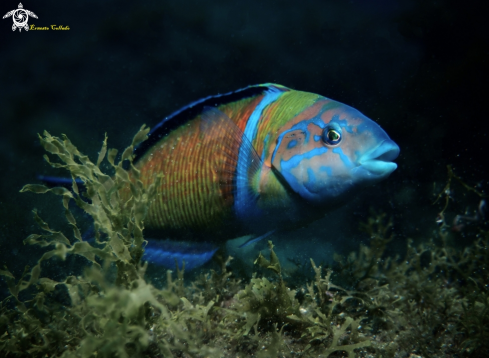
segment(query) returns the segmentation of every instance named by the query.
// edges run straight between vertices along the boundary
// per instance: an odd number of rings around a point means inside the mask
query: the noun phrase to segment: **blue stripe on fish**
[[[236,180],[235,210],[238,217],[244,217],[250,215],[249,204],[249,185],[248,176],[246,172],[248,169],[247,163],[249,162],[251,154],[250,149],[242,145],[239,150]],[[264,109],[270,104],[277,100],[285,91],[272,87],[264,93],[265,95],[261,102],[258,104],[247,122],[244,132],[243,137],[252,142],[256,136],[258,128],[258,123]]]
[[[293,126],[288,130],[284,131],[279,137],[277,140],[277,144],[276,149],[272,155],[272,163],[274,162],[277,151],[280,148],[282,140],[284,139],[287,134],[296,130],[302,130],[305,135],[305,137],[304,144],[308,142],[310,137],[310,134],[307,128],[310,123],[312,123],[316,125],[322,129],[324,129],[326,125],[324,123],[319,117],[316,117],[311,119],[302,121],[298,123]]]
[[[261,161],[264,162],[265,160],[265,156],[266,154],[265,149],[267,148],[269,139],[269,134],[267,134],[264,140],[264,144],[261,156]]]
[[[309,168],[307,169],[308,177],[308,182],[312,184],[310,185],[314,185],[316,182],[316,178],[314,172],[311,168]]]
[[[289,170],[294,168],[298,166],[304,159],[310,159],[318,155],[322,155],[328,151],[328,147],[318,147],[320,148],[315,148],[307,152],[301,154],[295,155],[288,160],[282,160],[281,163],[283,169],[284,167]]]
[[[303,160],[312,158],[316,156],[321,155],[327,152],[329,148],[323,147],[315,148],[307,152],[301,154],[295,155],[288,160],[282,160],[281,162],[282,174],[293,190],[307,197],[310,194],[303,192],[305,188],[292,173],[292,170],[301,164]]]
[[[347,119],[340,119],[339,114],[338,116],[337,114],[333,116],[330,122],[331,123],[337,123],[341,128],[346,130],[349,133],[353,133],[353,127],[352,125],[348,125],[348,123]]]
[[[334,148],[333,147],[332,152],[339,155],[340,157],[340,158],[347,168],[348,167],[353,167],[354,165],[348,156],[344,154],[341,148]]]

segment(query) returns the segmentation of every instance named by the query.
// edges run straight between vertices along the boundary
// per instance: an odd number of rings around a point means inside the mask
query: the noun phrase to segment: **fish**
[[[281,85],[268,83],[250,86],[229,93],[212,96],[193,102],[165,118],[149,132],[148,139],[135,148],[133,164],[140,172],[140,179],[146,188],[159,176],[159,184],[145,220],[145,236],[147,243],[143,259],[173,269],[176,263],[181,267],[184,261],[187,270],[204,265],[226,241],[246,235],[251,237],[244,245],[256,242],[270,235],[299,228],[323,217],[327,212],[337,208],[360,193],[366,187],[386,179],[398,167],[394,161],[400,153],[399,147],[377,123],[350,106],[317,94],[294,90]]]

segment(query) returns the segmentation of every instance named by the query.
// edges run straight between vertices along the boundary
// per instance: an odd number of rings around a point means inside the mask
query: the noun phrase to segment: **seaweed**
[[[448,245],[449,226],[443,219],[437,237],[416,246],[408,239],[405,257],[388,257],[385,250],[395,235],[392,221],[386,213],[371,211],[370,218],[359,227],[371,240],[345,258],[337,256],[335,266],[324,269],[310,259],[311,276],[305,270],[310,265],[302,264],[301,282],[285,282],[283,269],[272,242],[268,242],[269,258],[260,253],[255,261],[256,271],[250,279],[238,278],[230,268],[231,257],[224,258],[221,251],[215,257],[221,269],[203,272],[190,283],[185,277],[185,267],[166,271],[166,286],[158,290],[145,275],[149,264],[141,261],[144,251],[144,220],[160,179],[156,175],[153,186],[144,187],[132,162],[134,146],[146,139],[148,129],[143,126],[117,162],[117,150],[107,150],[107,136],[95,163],[79,152],[66,136],[60,139],[45,132],[40,138],[43,148],[59,161],[44,157],[53,167],[67,170],[73,180],[73,190],[26,184],[21,192],[56,195],[64,205],[62,216],[71,228],[69,233],[53,229],[35,209],[32,215],[41,232],[29,235],[24,244],[41,246],[46,250],[33,268],[27,267],[18,279],[5,267],[0,273],[6,280],[11,295],[0,303],[0,352],[7,357],[243,357],[247,356],[268,357],[406,357],[410,356],[437,357],[482,357],[489,351],[489,274],[489,234],[483,209],[469,234],[474,236],[473,243],[461,250]],[[43,264],[54,258],[65,259],[70,255],[84,257],[84,272],[57,280],[43,276]],[[94,240],[84,240],[69,203],[73,202],[94,220]],[[453,177],[466,189],[471,188],[449,170],[449,182],[439,197],[448,196]],[[105,160],[112,175],[103,172]],[[81,178],[86,190],[82,191],[77,184]],[[450,202],[448,197],[441,213],[445,213]],[[482,201],[484,193],[475,191]]]
[[[237,307],[238,311],[246,313],[247,323],[243,334],[247,335],[252,326],[258,323],[260,319],[268,324],[277,324],[284,325],[288,316],[294,314],[299,314],[299,303],[295,298],[295,291],[287,288],[281,274],[281,268],[279,259],[273,250],[273,244],[270,240],[268,243],[270,251],[270,261],[264,258],[261,252],[254,263],[273,272],[277,277],[278,280],[270,280],[265,277],[258,278],[255,274],[250,283],[241,291],[235,296],[240,303]]]

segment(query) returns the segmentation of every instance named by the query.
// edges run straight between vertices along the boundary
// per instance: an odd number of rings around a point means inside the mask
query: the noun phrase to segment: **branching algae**
[[[312,282],[294,282],[295,289],[291,289],[270,241],[268,260],[260,253],[255,263],[265,274],[254,274],[250,280],[239,279],[227,268],[231,258],[220,258],[221,270],[203,273],[193,282],[184,283],[184,269],[176,269],[176,280],[167,270],[166,288],[158,289],[144,278],[147,264],[140,261],[144,251],[144,220],[159,178],[146,190],[141,183],[138,170],[132,165],[133,148],[147,137],[148,130],[143,126],[116,164],[117,150],[107,150],[107,137],[95,164],[79,152],[66,137],[61,139],[45,133],[40,138],[43,148],[59,161],[44,157],[54,167],[68,170],[73,180],[73,192],[61,187],[51,189],[41,185],[26,185],[21,192],[52,193],[62,198],[65,218],[73,230],[69,235],[53,229],[34,210],[34,218],[43,233],[30,235],[24,243],[49,249],[32,269],[27,268],[17,281],[7,268],[0,271],[8,283],[10,297],[0,303],[0,352],[2,357],[339,357],[483,357],[489,352],[489,270],[488,232],[480,228],[474,244],[463,251],[457,251],[447,246],[445,225],[440,228],[441,247],[432,242],[415,247],[409,241],[405,259],[385,257],[385,248],[395,235],[387,215],[373,212],[362,228],[371,238],[369,246],[361,245],[360,250],[344,258],[338,257],[335,267],[324,270],[310,261],[315,276]],[[66,277],[62,282],[41,276],[41,263],[56,257],[65,259],[69,254],[85,257],[87,264],[82,275]],[[94,225],[94,242],[85,242],[68,205],[72,201],[92,217]],[[107,175],[100,168],[105,159],[115,175]],[[56,298],[54,292],[66,291],[67,300]],[[77,180],[83,181],[86,191],[79,190]],[[129,170],[122,168],[123,161],[129,161]]]

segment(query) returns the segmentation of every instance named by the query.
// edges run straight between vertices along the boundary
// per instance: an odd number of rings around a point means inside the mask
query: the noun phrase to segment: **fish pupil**
[[[334,130],[329,130],[327,135],[329,140],[332,141],[338,141],[340,137],[339,133],[338,133]]]

